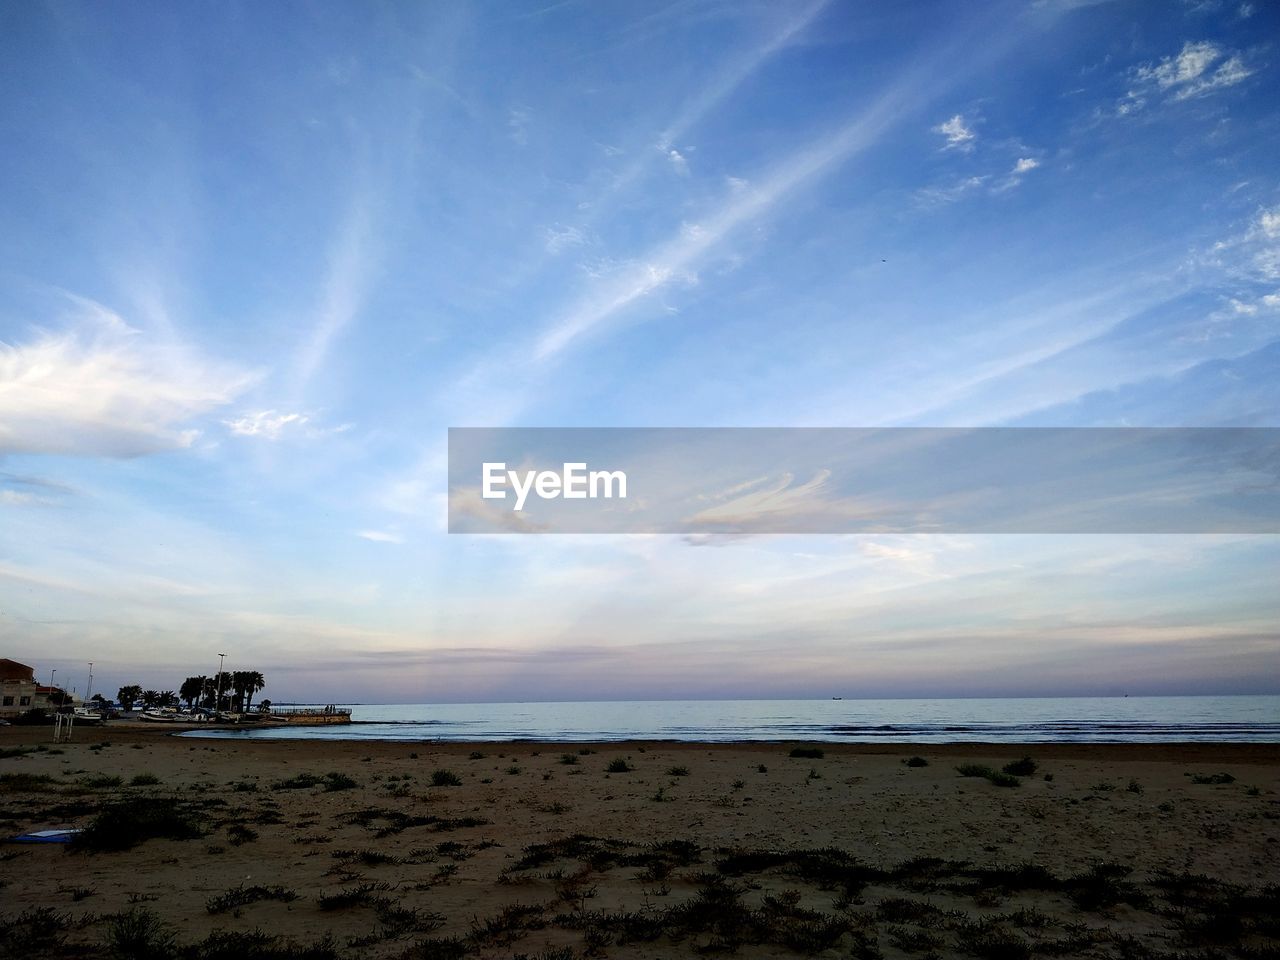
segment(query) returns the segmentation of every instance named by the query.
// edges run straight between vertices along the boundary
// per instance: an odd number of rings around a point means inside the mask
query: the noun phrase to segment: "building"
[[[0,658],[0,686],[4,687],[0,693],[0,717],[8,719],[32,709],[55,710],[64,702],[72,702],[64,690],[60,687],[37,683],[34,674],[34,668],[7,658]]]
[[[0,716],[7,719],[32,709],[35,704],[37,689],[33,668],[7,658],[0,658]]]

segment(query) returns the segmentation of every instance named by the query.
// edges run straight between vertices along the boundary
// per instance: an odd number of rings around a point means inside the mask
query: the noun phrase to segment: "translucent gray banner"
[[[449,532],[454,533],[651,533],[695,535],[901,533],[1280,533],[1280,428],[652,428],[456,428],[449,431]]]

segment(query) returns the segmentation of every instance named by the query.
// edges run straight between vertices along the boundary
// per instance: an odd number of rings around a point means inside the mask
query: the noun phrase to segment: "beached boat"
[[[176,712],[161,710],[145,710],[140,714],[139,719],[146,722],[164,722],[168,723],[179,722],[179,718]]]

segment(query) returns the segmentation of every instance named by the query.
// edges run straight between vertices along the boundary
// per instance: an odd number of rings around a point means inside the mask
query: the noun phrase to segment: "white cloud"
[[[1199,78],[1215,60],[1221,57],[1221,49],[1215,44],[1209,41],[1192,42],[1188,41],[1177,56],[1163,58],[1158,65],[1149,64],[1139,67],[1137,73],[1139,79],[1153,81],[1162,89],[1189,83]]]
[[[1215,243],[1205,260],[1209,263],[1255,282],[1271,283],[1280,280],[1280,205],[1260,209],[1248,227],[1236,235]],[[1262,304],[1269,305],[1267,297],[1262,297]]]
[[[1260,211],[1255,222],[1255,233],[1267,239],[1280,239],[1280,206]]]
[[[1222,47],[1211,41],[1187,41],[1177,55],[1162,58],[1159,62],[1140,65],[1133,73],[1139,84],[1171,96],[1173,100],[1180,101],[1204,95],[1238,84],[1254,73],[1237,53],[1229,55]],[[1140,90],[1131,90],[1118,106],[1117,113],[1123,115],[1141,110],[1147,101]]]
[[[946,139],[945,149],[957,149],[966,152],[973,149],[976,135],[961,114],[956,114],[948,120],[934,127],[932,131],[943,135]]]
[[[674,148],[667,149],[667,157],[669,162],[676,173],[682,176],[689,176],[689,168],[686,158],[679,151]]]
[[[253,413],[247,413],[235,419],[223,421],[233,434],[238,436],[259,437],[271,440],[278,440],[285,430],[292,427],[301,427],[309,422],[309,418],[303,414],[295,413],[281,414],[272,409]]]
[[[193,419],[233,401],[254,377],[244,372],[200,359],[178,346],[157,344],[130,327],[107,307],[75,298],[82,311],[78,327],[63,333],[44,333],[25,345],[0,343],[0,452],[119,457],[130,457],[190,446],[200,432],[187,426]]]
[[[1025,175],[1041,166],[1040,161],[1033,158],[1024,157],[1017,160],[1008,174],[992,188],[994,194],[1015,188],[1021,183]]]
[[[374,530],[364,530],[357,533],[358,537],[374,542],[382,543],[401,544],[405,541],[400,535],[390,532]]]
[[[586,243],[586,235],[583,230],[572,226],[564,226],[557,224],[547,230],[545,248],[548,253],[555,254],[566,248],[580,246]]]
[[[983,185],[989,178],[985,176],[973,176],[961,180],[949,186],[940,186],[924,188],[918,191],[917,197],[924,205],[932,205],[955,202],[971,191]]]

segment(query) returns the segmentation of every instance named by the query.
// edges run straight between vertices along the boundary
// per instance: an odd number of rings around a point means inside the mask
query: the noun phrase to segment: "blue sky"
[[[441,700],[720,696],[1278,692],[1280,551],[1273,537],[757,537],[709,548],[674,537],[450,537],[444,533],[448,426],[1280,426],[1279,10],[1267,3],[562,3],[523,4],[9,4],[0,17],[0,643],[9,657],[72,674],[90,659],[102,684],[172,685],[218,664],[263,670],[275,699]]]

